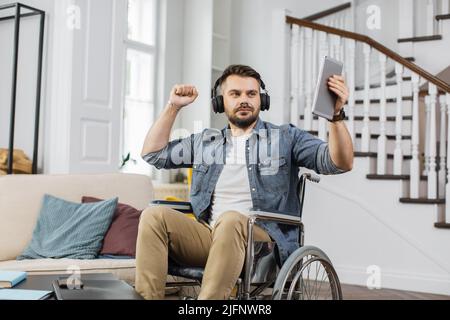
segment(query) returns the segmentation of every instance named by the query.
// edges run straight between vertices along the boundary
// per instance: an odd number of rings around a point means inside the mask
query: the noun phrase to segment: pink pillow
[[[126,204],[118,203],[114,214],[112,222],[104,238],[103,246],[99,254],[102,255],[118,255],[135,257],[136,253],[136,244],[138,231],[139,219],[142,212]],[[86,203],[102,201],[102,199],[86,196],[82,196],[82,203]]]

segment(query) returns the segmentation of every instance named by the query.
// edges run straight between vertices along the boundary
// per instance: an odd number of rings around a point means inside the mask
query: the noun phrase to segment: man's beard
[[[259,112],[253,112],[255,111],[252,107],[252,110],[246,111],[251,113],[253,114],[249,117],[244,118],[240,118],[236,115],[238,111],[232,114],[227,114],[228,119],[232,124],[241,129],[245,129],[255,122],[258,118]]]

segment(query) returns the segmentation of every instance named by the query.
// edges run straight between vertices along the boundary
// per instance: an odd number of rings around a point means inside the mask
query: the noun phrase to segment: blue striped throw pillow
[[[84,259],[92,259],[96,258],[101,248],[103,239],[111,223],[118,200],[118,198],[92,203],[74,203],[45,194],[37,224],[34,230],[31,242],[17,260],[45,258],[61,258]]]

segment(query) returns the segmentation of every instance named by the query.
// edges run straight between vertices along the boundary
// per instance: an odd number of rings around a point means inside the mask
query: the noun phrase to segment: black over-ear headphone
[[[222,81],[222,77],[220,77],[216,80],[213,90],[212,88],[211,100],[213,111],[216,113],[223,113],[224,111],[224,105],[223,96],[221,95],[217,95],[217,90]],[[270,106],[270,97],[267,90],[266,90],[264,82],[260,79],[261,87],[261,89],[265,92],[261,93],[260,92],[261,107],[261,111],[264,111],[269,110]]]

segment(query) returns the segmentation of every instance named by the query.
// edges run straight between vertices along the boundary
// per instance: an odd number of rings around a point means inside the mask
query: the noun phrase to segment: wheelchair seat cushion
[[[204,268],[200,267],[194,267],[182,266],[173,261],[169,260],[168,269],[168,274],[172,275],[173,276],[179,276],[184,277],[190,279],[200,280],[203,278]]]

